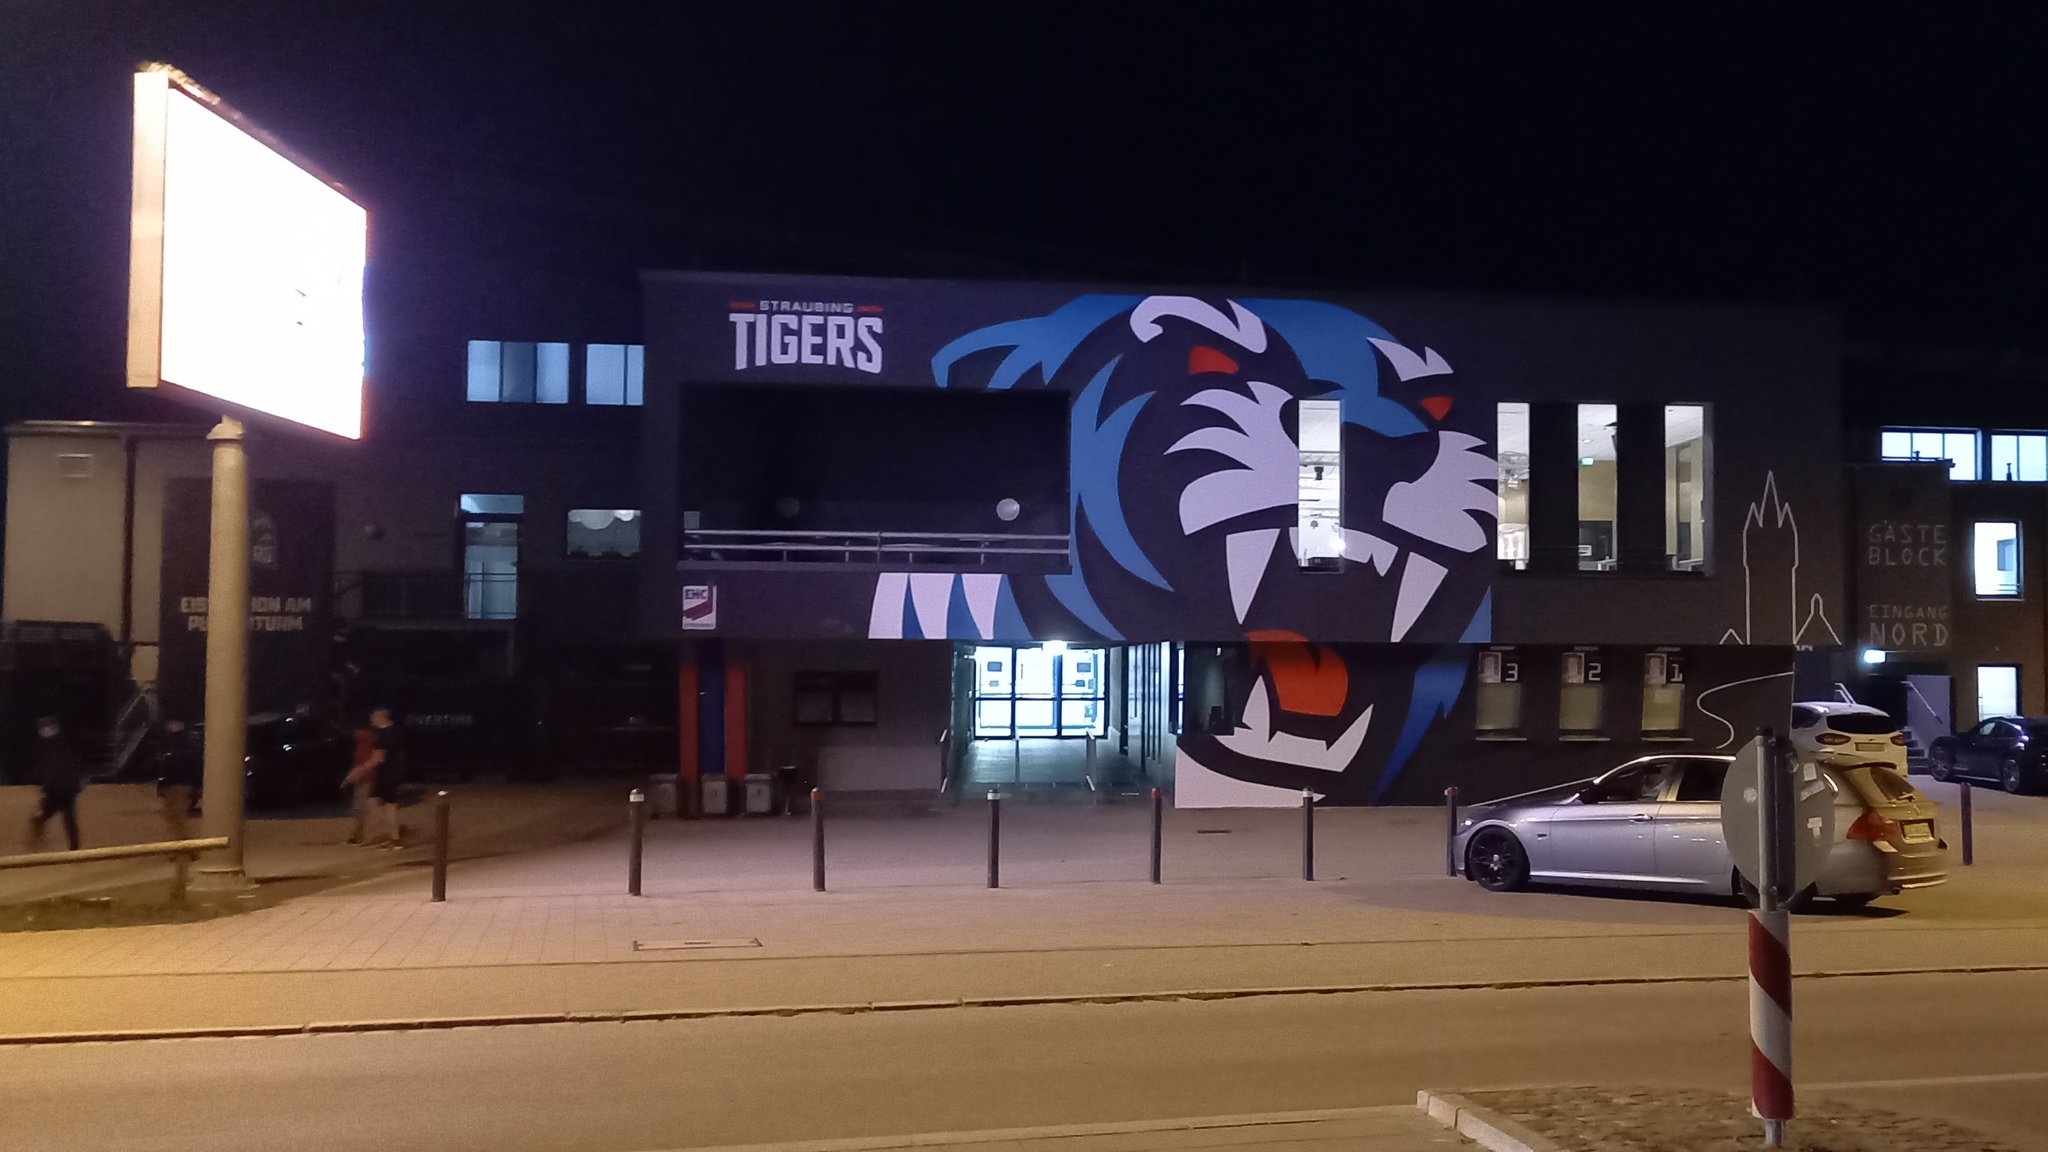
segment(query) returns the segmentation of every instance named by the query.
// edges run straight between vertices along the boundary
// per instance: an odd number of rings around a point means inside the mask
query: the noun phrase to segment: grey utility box
[[[732,792],[728,777],[721,773],[703,776],[701,780],[701,792],[702,814],[707,817],[718,816],[729,816],[732,812]]]
[[[750,774],[744,780],[745,814],[750,815],[773,815],[776,811],[776,800],[773,776],[765,774]]]

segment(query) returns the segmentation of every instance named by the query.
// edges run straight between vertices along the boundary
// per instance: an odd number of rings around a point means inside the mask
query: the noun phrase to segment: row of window
[[[1598,651],[1579,650],[1560,653],[1558,731],[1564,737],[1595,737],[1605,734],[1605,690],[1610,675],[1606,659]],[[1476,730],[1483,738],[1521,738],[1524,726],[1522,656],[1512,649],[1489,649],[1479,653]],[[1651,652],[1642,657],[1641,732],[1647,736],[1675,736],[1683,734],[1684,657],[1676,652]]]
[[[467,399],[471,402],[561,404],[570,403],[573,383],[580,383],[583,403],[595,406],[641,406],[644,392],[644,348],[637,344],[585,344],[579,379],[572,380],[572,347],[569,343],[472,340],[467,345]]]
[[[1887,427],[1880,431],[1880,458],[1887,460],[1944,460],[1949,463],[1951,479],[1963,481],[1987,480],[2021,482],[2048,482],[2048,432],[1992,432],[1987,435],[1973,429]],[[1987,443],[1989,448],[1988,461],[1983,453]]]
[[[1706,512],[1710,502],[1706,489],[1709,455],[1707,407],[1695,404],[1664,405],[1662,420],[1665,566],[1674,571],[1698,571],[1706,565],[1708,553]],[[1619,405],[1577,404],[1577,567],[1582,571],[1613,571],[1617,564],[1616,512],[1621,481],[1617,440],[1622,418]],[[1526,567],[1530,554],[1531,404],[1511,401],[1497,405],[1498,513],[1497,556],[1517,569]]]

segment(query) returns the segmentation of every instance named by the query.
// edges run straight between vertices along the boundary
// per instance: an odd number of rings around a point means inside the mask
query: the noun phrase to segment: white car
[[[1898,724],[1886,712],[1870,706],[1836,701],[1795,702],[1789,736],[1802,758],[1829,765],[1884,764],[1902,776],[1907,774],[1907,741]]]

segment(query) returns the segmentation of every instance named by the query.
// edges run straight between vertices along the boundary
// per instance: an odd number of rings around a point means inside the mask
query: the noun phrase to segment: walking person
[[[81,841],[76,809],[77,800],[83,785],[83,772],[75,754],[54,715],[39,719],[35,758],[41,790],[39,807],[29,824],[29,842],[32,850],[41,850],[48,820],[54,816],[61,817],[70,850],[80,849]]]
[[[165,721],[159,734],[156,765],[158,772],[157,790],[170,840],[191,839],[190,822],[203,783],[203,760],[201,747],[195,735],[182,719],[172,718]]]
[[[351,792],[352,830],[346,842],[352,845],[361,845],[367,842],[371,820],[376,803],[373,796],[375,761],[374,729],[366,727],[355,729],[351,769],[341,784]]]
[[[394,849],[403,848],[403,830],[400,820],[400,790],[403,783],[404,761],[401,734],[388,708],[380,707],[371,711],[372,747],[369,765],[371,769],[371,796],[386,827],[388,841],[382,846]]]

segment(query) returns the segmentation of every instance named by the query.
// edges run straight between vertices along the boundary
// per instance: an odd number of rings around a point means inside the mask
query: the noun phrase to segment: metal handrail
[[[992,557],[1040,557],[1049,560],[1066,560],[1072,540],[1067,534],[1024,533],[900,532],[839,532],[812,530],[700,529],[685,532],[683,551],[690,558],[715,561],[729,557],[735,562],[782,560],[786,562],[834,558],[842,562],[917,563],[920,557],[948,557],[970,554],[984,564]]]
[[[171,858],[175,863],[173,898],[182,900],[188,881],[189,863],[198,853],[227,848],[230,842],[228,837],[207,837],[181,840],[110,846],[97,848],[0,856],[0,870],[159,856]]]

